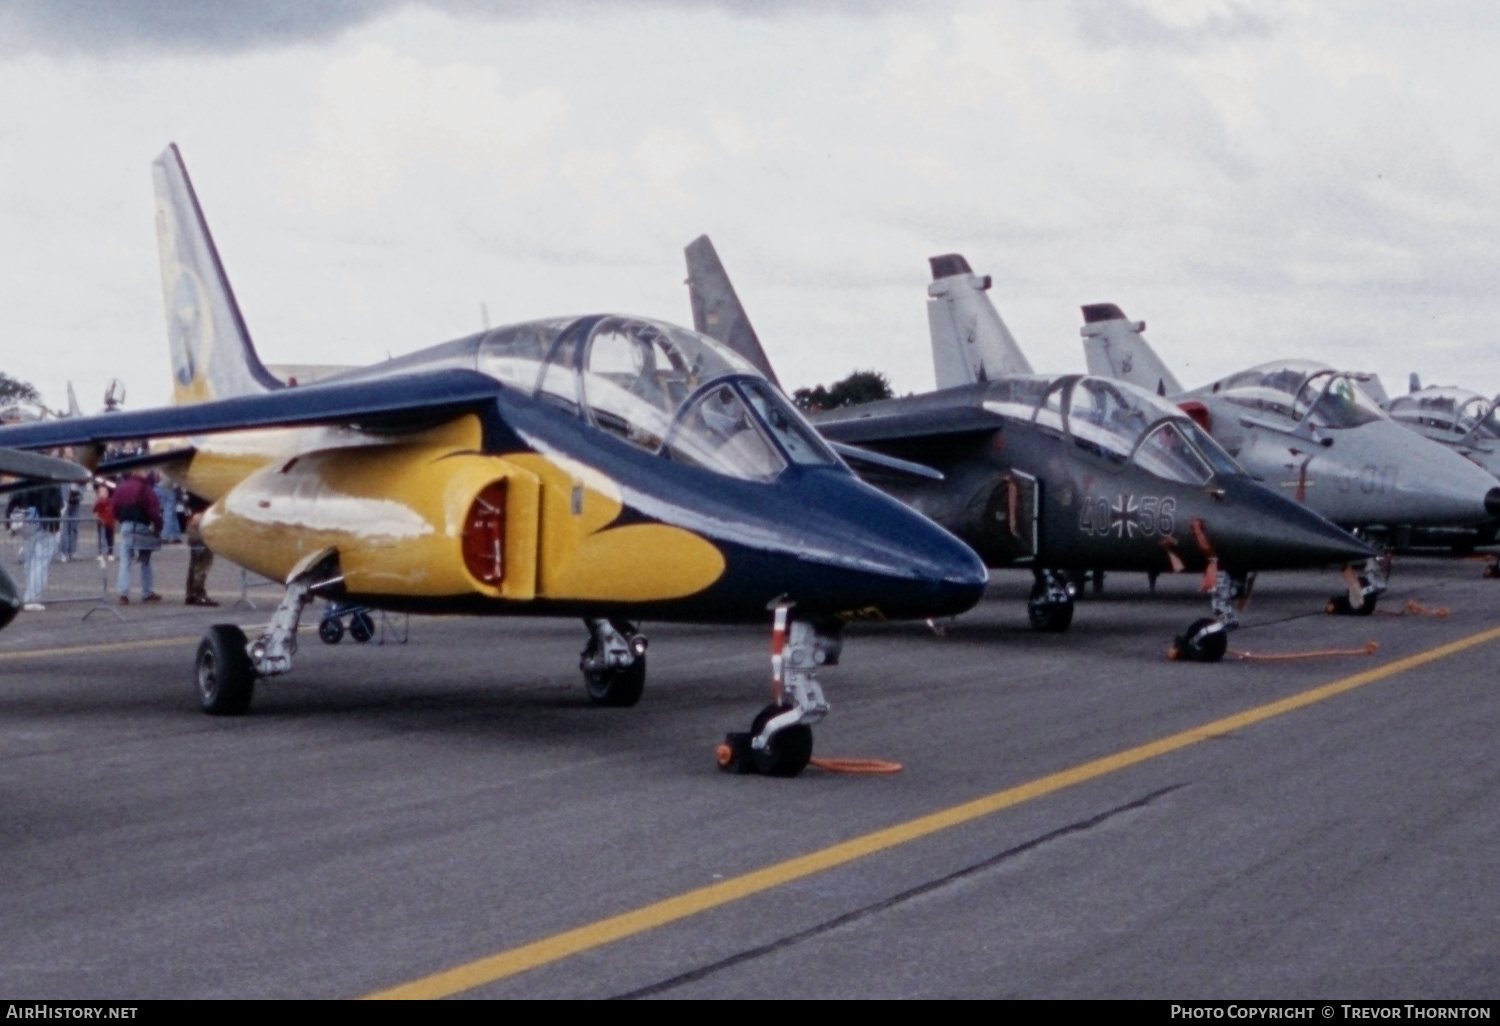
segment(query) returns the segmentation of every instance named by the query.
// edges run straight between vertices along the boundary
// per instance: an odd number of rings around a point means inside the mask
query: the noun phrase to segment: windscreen
[[[1473,430],[1476,438],[1487,440],[1500,440],[1500,426],[1493,403],[1481,396],[1476,395],[1463,404],[1459,419],[1459,431],[1467,434]],[[1474,430],[1477,424],[1478,431]]]
[[[1300,419],[1305,416],[1313,425],[1334,429],[1355,427],[1388,418],[1377,403],[1348,375],[1332,371],[1323,371],[1311,376],[1301,388],[1294,404],[1294,415]]]
[[[590,332],[582,369],[582,392],[590,416],[597,427],[648,451],[658,452],[682,402],[702,385],[726,375],[756,375],[754,368],[726,348],[701,335],[680,328],[636,319],[610,317],[601,319]]]
[[[708,390],[687,409],[671,433],[667,450],[672,459],[746,480],[769,481],[786,468],[786,462],[767,437],[741,395],[731,383],[727,382]]]

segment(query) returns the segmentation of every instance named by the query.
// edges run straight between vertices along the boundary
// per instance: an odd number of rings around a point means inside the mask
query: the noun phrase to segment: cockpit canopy
[[[984,407],[992,412],[1026,421],[1070,438],[1076,447],[1116,465],[1132,463],[1157,476],[1177,482],[1200,484],[1217,475],[1236,475],[1244,473],[1229,455],[1179,408],[1136,386],[1103,378],[1071,376],[1059,378],[1030,376],[1001,379],[986,388]]]
[[[1306,419],[1314,426],[1333,429],[1353,427],[1387,418],[1379,403],[1365,391],[1355,376],[1312,361],[1286,361],[1261,366],[1229,377],[1214,386],[1213,393],[1234,404],[1299,422]]]
[[[609,316],[527,323],[493,330],[479,339],[477,369],[542,400],[567,409],[603,431],[644,450],[741,479],[767,481],[781,473],[790,464],[839,466],[838,459],[786,400],[752,365],[714,339],[673,325],[637,318]]]
[[[1401,423],[1462,437],[1472,433],[1477,440],[1488,441],[1500,440],[1500,424],[1491,401],[1480,394],[1458,388],[1428,388],[1416,393],[1400,396],[1391,401],[1388,411],[1391,418]]]

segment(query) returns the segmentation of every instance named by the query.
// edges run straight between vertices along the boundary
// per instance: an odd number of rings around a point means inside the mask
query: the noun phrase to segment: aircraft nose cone
[[[958,538],[905,505],[849,475],[818,474],[803,482],[811,510],[837,511],[838,517],[815,524],[823,518],[812,515],[804,522],[800,558],[809,571],[798,600],[837,612],[891,619],[918,619],[956,615],[973,607],[983,596],[989,573],[979,556]]]
[[[1230,518],[1228,530],[1213,531],[1214,524],[1209,524],[1210,534],[1226,566],[1247,569],[1284,569],[1356,562],[1374,557],[1376,553],[1370,546],[1316,512],[1247,478],[1221,480],[1228,498],[1248,511],[1244,517]]]
[[[1491,489],[1486,493],[1484,504],[1486,512],[1493,517],[1500,517],[1500,487],[1496,487]]]
[[[1470,526],[1500,515],[1500,492],[1496,489],[1494,476],[1451,449],[1392,422],[1382,421],[1355,430],[1363,432],[1361,464],[1368,464],[1371,471],[1350,479],[1345,489],[1349,496],[1369,505],[1364,517],[1354,515],[1354,509],[1336,515],[1339,522],[1395,525]]]

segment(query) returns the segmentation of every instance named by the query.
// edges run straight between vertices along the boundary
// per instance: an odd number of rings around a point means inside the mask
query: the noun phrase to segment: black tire
[[[638,703],[643,693],[646,675],[646,658],[641,654],[630,666],[599,671],[584,671],[586,688],[590,701],[596,705],[606,707],[631,707]]]
[[[1028,604],[1028,613],[1031,625],[1037,631],[1049,633],[1061,633],[1066,631],[1070,626],[1074,611],[1074,603],[1071,599],[1064,603],[1051,602],[1045,601],[1046,591],[1045,586],[1038,582],[1033,587]]]
[[[318,628],[318,636],[325,644],[334,645],[340,642],[344,633],[344,629],[339,619],[334,616],[326,616],[320,622]]]
[[[237,625],[219,624],[209,628],[198,650],[195,666],[195,684],[203,711],[211,715],[228,716],[244,714],[250,706],[256,679],[255,671],[246,649],[246,635]]]
[[[782,730],[775,735],[767,749],[763,751],[752,750],[752,760],[756,770],[765,775],[787,778],[796,777],[809,763],[813,749],[813,738],[811,728],[804,724],[799,724]],[[753,739],[771,718],[789,710],[792,706],[775,704],[765,707],[753,720],[750,735]]]
[[[1369,616],[1375,611],[1378,601],[1378,596],[1374,594],[1365,595],[1360,606],[1356,608],[1350,601],[1347,593],[1341,593],[1330,598],[1325,608],[1327,613],[1332,615],[1349,616]]]
[[[1227,631],[1223,629],[1207,630],[1212,627],[1219,627],[1218,621],[1212,618],[1203,618],[1194,622],[1183,636],[1178,637],[1174,642],[1173,651],[1178,660],[1208,663],[1219,662],[1227,652]]]
[[[360,611],[353,613],[350,617],[348,632],[350,637],[357,643],[367,643],[374,635],[374,623],[368,612]]]

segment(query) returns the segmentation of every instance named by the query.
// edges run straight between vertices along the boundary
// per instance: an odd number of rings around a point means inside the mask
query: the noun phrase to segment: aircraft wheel
[[[1175,660],[1211,663],[1221,661],[1227,650],[1227,631],[1220,629],[1209,632],[1208,628],[1218,625],[1218,621],[1212,618],[1203,618],[1194,622],[1183,636],[1176,637],[1168,655]]]
[[[1066,602],[1045,602],[1045,589],[1038,583],[1033,588],[1028,605],[1028,612],[1031,625],[1037,631],[1051,633],[1060,633],[1066,631],[1070,626],[1074,610],[1074,603],[1070,600]]]
[[[609,707],[629,707],[637,704],[643,692],[646,674],[646,659],[644,655],[637,657],[630,666],[599,671],[583,671],[588,695],[594,705]]]
[[[322,619],[318,627],[318,635],[321,641],[330,645],[338,644],[344,635],[344,628],[337,617],[330,616]]]
[[[780,731],[773,737],[766,751],[751,751],[751,757],[755,770],[765,775],[788,778],[797,776],[809,763],[813,748],[813,738],[811,728],[804,724],[798,724]],[[791,706],[774,704],[766,707],[753,720],[750,733],[751,737],[757,736],[767,722],[774,717],[789,710]]]
[[[1369,616],[1375,611],[1379,597],[1374,594],[1365,595],[1360,606],[1356,607],[1351,603],[1347,594],[1339,594],[1330,598],[1325,608],[1326,612],[1332,615],[1351,616]]]
[[[211,715],[231,716],[245,714],[251,702],[256,678],[254,667],[246,651],[246,636],[239,627],[231,624],[220,624],[210,627],[199,647],[196,660],[195,680],[202,710]]]
[[[359,611],[350,616],[349,635],[355,642],[362,643],[368,642],[374,635],[374,627],[373,620],[367,612]]]

